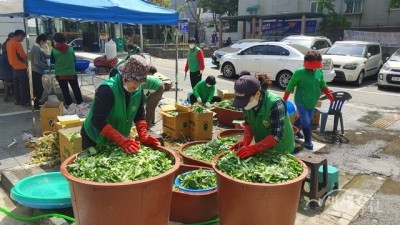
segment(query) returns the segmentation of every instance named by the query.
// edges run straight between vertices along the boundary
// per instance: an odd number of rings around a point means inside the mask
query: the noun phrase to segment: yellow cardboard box
[[[40,110],[40,120],[42,131],[42,132],[51,131],[56,131],[57,129],[56,124],[54,123],[58,121],[57,116],[59,116],[63,115],[63,113],[64,107],[63,102],[59,102],[59,104],[57,105],[53,105],[49,104],[46,102]]]
[[[68,157],[72,155],[81,151],[82,151],[82,138],[80,134],[81,127],[72,127],[74,128],[70,128],[58,130],[59,134],[59,138],[60,158],[61,162],[65,161]]]
[[[82,125],[85,120],[85,118],[80,118],[76,115],[67,115],[63,116],[57,116],[58,122],[55,123],[57,130],[62,129],[69,128],[73,127],[82,126]]]
[[[235,97],[235,94],[233,93],[229,93],[229,91],[227,90],[223,90],[217,89],[217,94],[220,98],[221,97],[222,100],[226,99],[230,99]]]
[[[190,137],[195,140],[208,140],[212,139],[213,123],[213,116],[214,116],[213,112],[209,112],[203,113],[192,112],[190,116]]]
[[[161,112],[163,123],[163,133],[167,134],[169,137],[176,138],[185,138],[189,137],[190,131],[190,120],[191,109],[177,104],[178,105],[169,105],[161,107]],[[172,116],[166,113],[170,111],[177,111],[179,115],[175,116]]]

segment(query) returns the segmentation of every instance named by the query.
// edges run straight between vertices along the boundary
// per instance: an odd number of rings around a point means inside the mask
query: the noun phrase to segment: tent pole
[[[143,53],[144,51],[144,47],[143,42],[144,44],[143,39],[143,28],[142,24],[139,25],[140,31],[140,42],[142,50]]]
[[[175,69],[175,81],[176,79],[175,86],[175,102],[178,103],[178,41],[179,31],[177,27],[175,27],[175,36],[176,48],[176,52]]]
[[[26,34],[26,39],[27,52],[28,70],[29,85],[31,102],[32,116],[32,121],[33,135],[36,136],[35,120],[34,103],[34,99],[35,97],[33,93],[33,89],[32,72],[32,68],[30,56],[29,34],[28,25],[28,19],[25,15],[24,20],[24,26]]]

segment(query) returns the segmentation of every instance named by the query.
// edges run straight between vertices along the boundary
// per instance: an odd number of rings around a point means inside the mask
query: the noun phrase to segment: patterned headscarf
[[[133,55],[118,67],[119,74],[125,79],[129,81],[133,80],[139,82],[146,82],[147,78],[148,71],[150,66],[147,62],[142,56],[137,55]]]

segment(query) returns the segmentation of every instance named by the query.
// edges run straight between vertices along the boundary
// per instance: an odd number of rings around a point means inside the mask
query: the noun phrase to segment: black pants
[[[197,72],[190,72],[190,80],[192,88],[193,89],[196,85],[196,84],[202,80],[202,73],[201,75],[200,71],[195,71]]]
[[[26,69],[13,69],[13,74],[14,92],[15,102],[19,104],[30,104],[30,100],[29,91],[30,93],[29,84],[29,80],[28,76],[27,71]]]
[[[70,85],[74,94],[77,104],[81,104],[83,101],[82,96],[79,85],[78,80],[76,75],[73,79],[69,80],[60,80],[58,76],[57,79],[57,80],[61,89],[64,99],[66,106],[69,106],[71,103],[72,105],[72,100],[69,90],[68,84]]]
[[[34,102],[34,106],[38,107],[39,106],[39,102],[42,96],[44,90],[42,82],[42,74],[38,73],[34,71],[32,71],[32,80],[33,84]]]
[[[221,97],[217,96],[213,96],[213,100],[212,98],[211,103],[218,102],[222,101],[221,100]],[[190,103],[193,104],[197,102],[197,98],[192,94],[190,96]],[[201,99],[203,100],[203,104],[204,102],[205,104],[204,99]]]

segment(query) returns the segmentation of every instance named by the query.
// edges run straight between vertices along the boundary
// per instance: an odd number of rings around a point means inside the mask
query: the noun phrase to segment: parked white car
[[[330,40],[326,37],[322,36],[316,36],[296,35],[291,35],[281,40],[281,42],[283,42],[287,44],[305,46],[303,47],[320,51],[321,54],[325,52],[326,50],[332,46],[332,44]]]
[[[335,80],[341,81],[345,81],[354,82],[357,86],[361,85],[365,77],[376,75],[379,71],[383,64],[381,47],[379,43],[370,42],[354,41],[338,41],[333,44],[331,48],[327,50],[323,56],[323,58],[329,58],[333,60],[334,66],[333,66],[336,73]]]
[[[257,73],[267,73],[270,79],[276,82],[279,87],[285,89],[295,70],[303,66],[304,58],[304,54],[293,47],[281,42],[264,42],[262,43],[256,43],[236,53],[228,53],[221,58],[221,71],[224,76],[230,78],[234,77],[242,71],[246,70],[255,75]],[[324,77],[326,82],[331,82],[335,75],[332,62],[329,58],[323,60],[323,66]]]
[[[378,87],[379,89],[383,87],[388,86],[400,87],[400,49],[398,49],[387,61],[379,72],[378,77]]]

